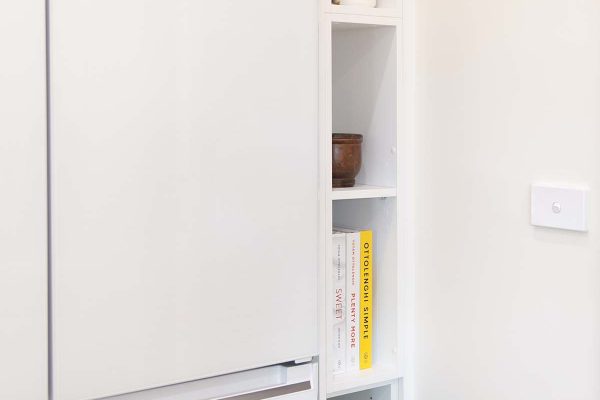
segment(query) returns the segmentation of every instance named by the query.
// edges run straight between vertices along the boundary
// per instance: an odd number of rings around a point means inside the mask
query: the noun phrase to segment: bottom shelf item
[[[369,230],[363,230],[343,228],[334,228],[332,241],[333,265],[334,310],[333,329],[333,374],[338,374],[352,372],[371,368],[372,362],[373,312],[373,232]]]

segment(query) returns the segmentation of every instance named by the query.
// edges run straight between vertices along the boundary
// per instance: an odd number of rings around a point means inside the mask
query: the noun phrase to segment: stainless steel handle
[[[292,395],[295,400],[317,400],[316,379],[318,375],[318,367],[316,363],[308,363],[297,365],[287,363],[203,379],[108,397],[103,398],[103,400],[265,400],[281,396]]]
[[[311,381],[305,381],[303,382],[297,383],[263,390],[244,394],[221,398],[220,400],[262,400],[274,397],[280,396],[287,395],[311,389]]]

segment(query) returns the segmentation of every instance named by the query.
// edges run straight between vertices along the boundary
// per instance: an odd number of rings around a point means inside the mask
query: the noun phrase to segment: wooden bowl
[[[336,188],[353,187],[355,184],[355,179],[360,170],[362,162],[362,148],[363,136],[359,134],[333,133],[332,153],[333,187]]]

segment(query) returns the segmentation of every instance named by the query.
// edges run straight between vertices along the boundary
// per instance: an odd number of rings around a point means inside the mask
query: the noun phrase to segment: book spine
[[[371,368],[372,364],[372,329],[373,325],[372,316],[372,300],[373,262],[373,244],[372,231],[360,231],[360,272],[360,289],[361,293],[360,304],[360,338],[359,342],[360,360],[360,370]]]
[[[333,258],[333,308],[333,374],[345,373],[346,369],[346,306],[345,302],[346,298],[346,240],[346,233],[334,233],[332,242]]]
[[[360,304],[359,281],[360,237],[360,232],[352,232],[346,234],[346,292],[347,296],[346,301],[347,306],[346,329],[346,334],[347,338],[346,343],[346,357],[347,371],[359,371],[359,314]]]

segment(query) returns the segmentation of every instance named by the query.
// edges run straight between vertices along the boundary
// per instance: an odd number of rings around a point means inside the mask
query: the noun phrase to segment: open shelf
[[[365,185],[395,189],[397,173],[397,118],[398,114],[397,87],[398,80],[397,65],[397,30],[395,26],[388,26],[334,22],[332,26],[332,121],[333,133],[358,133],[364,136],[362,148],[362,168],[356,180]]]
[[[399,296],[398,267],[397,224],[397,198],[385,198],[383,199],[368,199],[335,201],[333,205],[333,226],[372,230],[374,247],[373,260],[373,285],[372,289],[373,297],[373,328],[372,351],[373,367],[366,370],[348,372],[340,374],[331,374],[328,386],[328,394],[339,392],[399,378],[398,357],[398,321],[400,313],[398,300]]]
[[[357,184],[355,187],[349,188],[335,188],[332,190],[331,199],[335,200],[367,199],[372,198],[379,198],[396,197],[396,188],[392,187],[387,187],[373,186]]]

